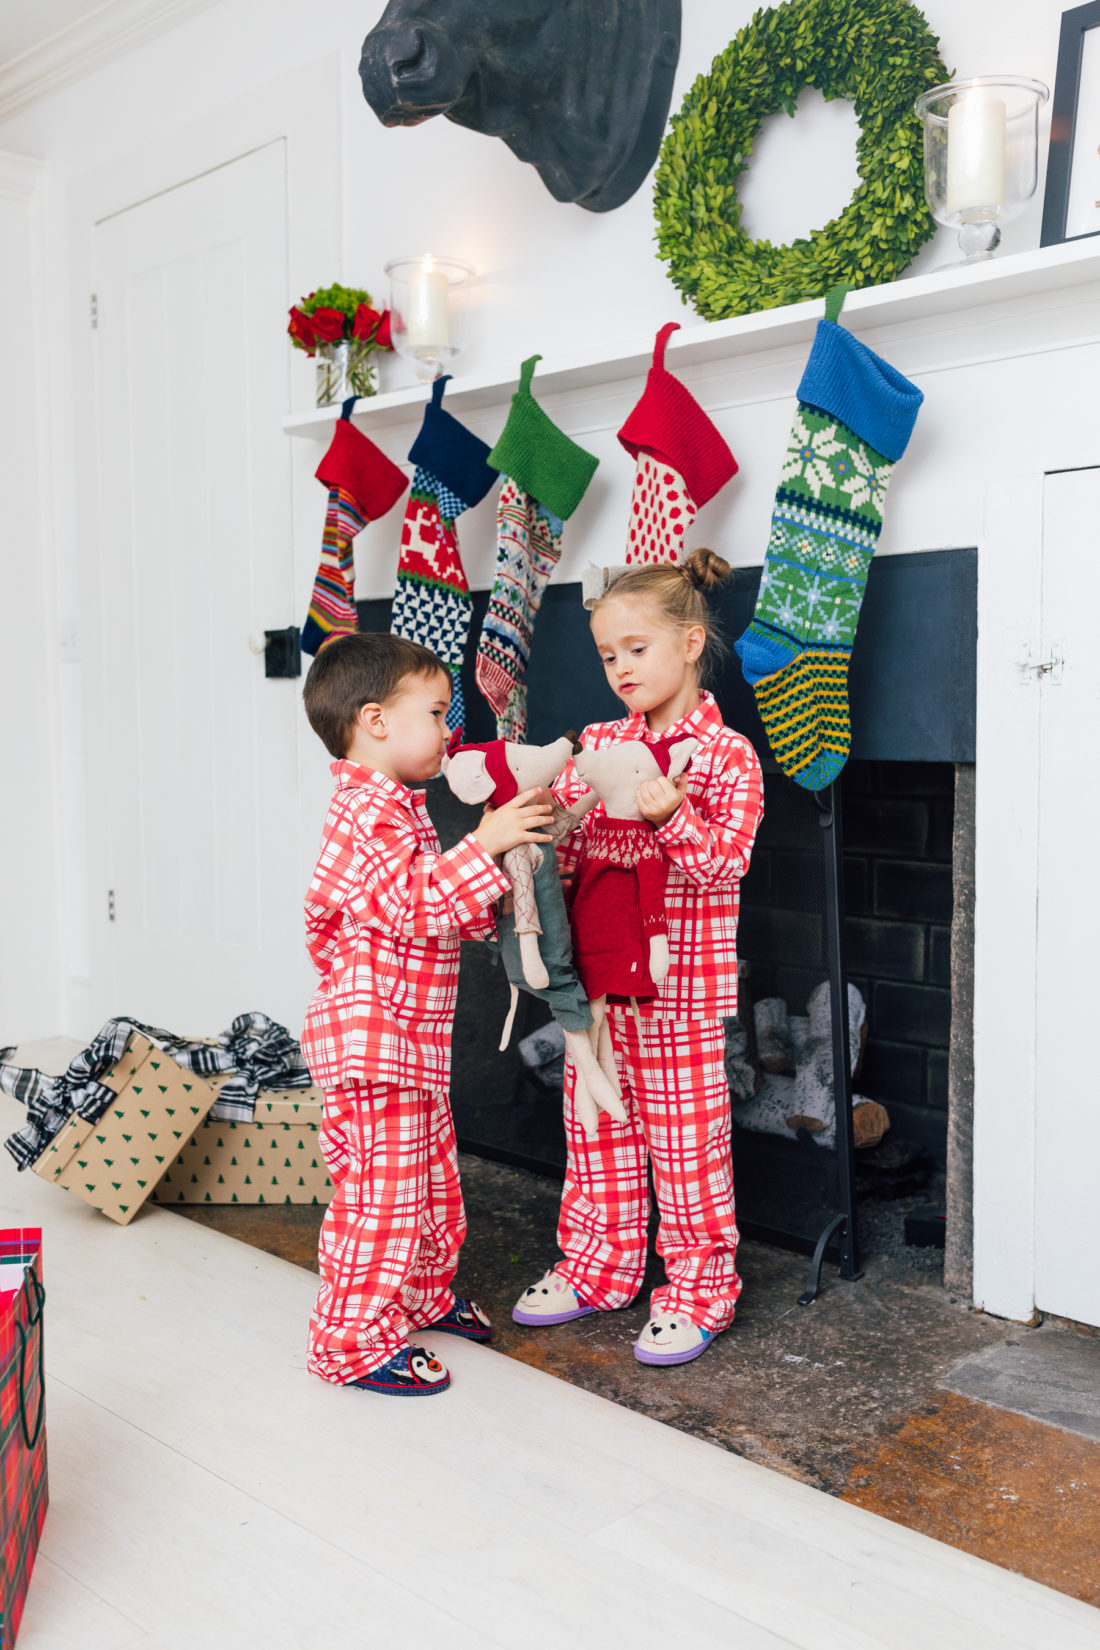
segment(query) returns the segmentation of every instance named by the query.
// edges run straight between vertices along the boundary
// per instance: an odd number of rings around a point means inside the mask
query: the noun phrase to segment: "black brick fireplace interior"
[[[930,1147],[941,1162],[945,1160],[948,1104],[948,1056],[952,1008],[951,985],[952,852],[955,770],[949,763],[896,763],[855,761],[849,764],[842,783],[845,842],[846,943],[849,978],[867,1001],[869,1035],[856,1092],[884,1103],[890,1113],[893,1130]]]
[[[867,1004],[868,1039],[855,1089],[860,1096],[881,1101],[890,1113],[893,1132],[927,1147],[942,1164],[946,1151],[949,1037],[951,1016],[952,841],[955,769],[951,763],[850,761],[842,778],[846,918],[845,935],[848,976]],[[801,1005],[823,975],[820,963],[806,972],[799,959],[822,956],[822,912],[817,878],[807,879],[805,850],[774,815],[786,798],[765,775],[766,821],[743,888],[739,951],[752,965],[745,993],[752,998],[777,994]]]

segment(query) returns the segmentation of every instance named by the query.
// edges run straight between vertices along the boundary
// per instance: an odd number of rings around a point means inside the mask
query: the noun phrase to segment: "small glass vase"
[[[316,354],[316,406],[323,407],[340,403],[351,397],[370,397],[378,394],[378,376],[377,353],[368,342],[356,339],[318,344]]]
[[[1001,226],[1021,214],[1036,191],[1038,171],[1038,110],[1049,96],[1049,89],[1041,81],[1019,76],[979,76],[934,87],[917,99],[914,106],[924,128],[924,188],[929,209],[938,224],[958,230],[961,264],[974,264],[990,258],[1001,242]]]

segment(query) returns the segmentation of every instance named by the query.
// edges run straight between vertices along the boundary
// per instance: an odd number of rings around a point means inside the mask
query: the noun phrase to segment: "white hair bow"
[[[590,610],[607,595],[618,580],[633,569],[625,564],[602,567],[591,564],[582,573],[582,602],[585,610]]]

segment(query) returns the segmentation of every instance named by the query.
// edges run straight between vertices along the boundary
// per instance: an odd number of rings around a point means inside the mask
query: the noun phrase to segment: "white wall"
[[[361,97],[356,69],[361,41],[381,8],[343,0],[222,0],[198,16],[0,126],[0,146],[48,161],[52,183],[48,241],[53,369],[64,381],[68,328],[86,326],[87,283],[80,248],[67,245],[70,187],[234,106],[312,59],[339,54],[343,153],[331,157],[343,180],[342,259],[319,256],[310,285],[341,277],[385,296],[384,264],[389,257],[428,246],[466,258],[479,270],[469,348],[458,370],[507,378],[536,349],[547,360],[614,353],[643,345],[668,318],[695,325],[655,255],[650,185],[617,211],[602,216],[554,202],[531,168],[517,161],[504,145],[437,119],[411,130],[384,131]],[[751,230],[781,239],[821,224],[842,204],[854,182],[854,122],[848,109],[807,92],[798,120],[771,118],[742,191]],[[965,73],[1011,69],[1053,81],[1061,0],[937,0],[925,8],[949,70]],[[770,421],[728,420],[742,475],[700,526],[738,563],[759,562],[785,407]],[[751,0],[684,0],[683,43],[672,108],[753,10]],[[59,557],[76,545],[71,458],[81,435],[81,408],[63,405],[57,419]],[[387,530],[360,545],[360,595],[380,595],[392,588],[394,538]],[[294,459],[303,506],[295,526],[307,565],[320,520],[320,500],[308,491],[313,450],[305,443]],[[490,510],[466,523],[467,572],[475,586],[490,583],[493,551]],[[584,517],[570,536],[600,559],[616,552],[615,506],[609,504],[598,529]],[[1043,179],[1031,210],[1006,232],[1006,250],[1034,246],[1038,240]],[[926,547],[919,520],[891,520],[883,546],[887,552]],[[597,486],[618,495],[629,487],[629,465],[612,440]],[[911,266],[917,274],[949,255],[953,238],[940,235]],[[396,357],[384,365],[384,388],[412,381],[409,367]],[[308,364],[296,358],[296,406],[309,404]],[[978,506],[957,530],[974,538]],[[75,589],[72,566],[64,566],[60,589]]]
[[[0,652],[0,774],[4,775],[0,813],[0,1046],[21,1038],[47,1035],[57,1029],[61,1012],[61,944],[59,922],[56,778],[56,624],[54,602],[54,570],[49,552],[49,464],[44,449],[43,357],[40,343],[46,315],[39,302],[43,268],[42,219],[44,168],[15,156],[0,152],[0,312],[6,319],[0,338],[0,607],[5,622]]]
[[[539,347],[547,357],[574,350],[595,352],[654,329],[681,308],[654,251],[649,185],[615,213],[593,214],[554,202],[534,174],[501,144],[437,119],[412,130],[385,131],[361,98],[356,70],[360,43],[381,7],[342,0],[222,0],[219,5],[0,126],[0,146],[49,160],[63,181],[145,146],[310,60],[337,50],[343,63],[346,243],[342,275],[381,291],[385,259],[427,243],[470,260],[480,273],[478,327],[464,369],[511,368],[519,356]],[[1061,0],[938,0],[925,8],[949,70],[968,73],[1013,69],[1053,81]],[[803,163],[784,168],[782,200],[769,207],[750,176],[745,185],[754,230],[782,235],[816,226],[846,194],[843,177],[830,185],[819,156],[810,168]],[[684,0],[683,44],[672,108],[752,11],[751,0]],[[1040,200],[1006,235],[1008,248],[1037,244]],[[843,145],[843,122],[835,107],[819,123]]]

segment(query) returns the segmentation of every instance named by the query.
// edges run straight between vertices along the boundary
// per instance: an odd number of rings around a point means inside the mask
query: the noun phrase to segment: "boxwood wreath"
[[[659,255],[669,264],[671,280],[705,318],[713,320],[817,297],[840,281],[859,287],[893,280],[936,229],[923,197],[922,134],[912,103],[924,89],[948,80],[936,39],[922,13],[906,0],[788,0],[756,14],[689,90],[662,147],[654,184]],[[851,99],[860,125],[857,153],[860,182],[843,213],[819,230],[783,246],[750,239],[742,227],[736,179],[747,168],[762,120],[782,108],[793,117],[799,93],[808,85],[820,89],[826,99]]]

